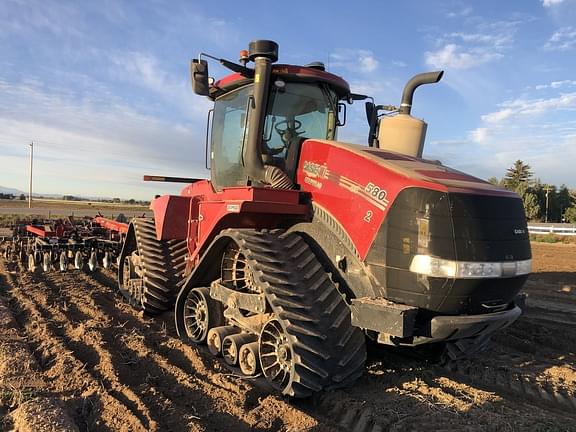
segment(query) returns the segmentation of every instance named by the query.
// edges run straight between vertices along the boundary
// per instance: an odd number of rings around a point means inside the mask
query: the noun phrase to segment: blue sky
[[[35,188],[38,192],[148,199],[155,193],[177,192],[180,187],[141,182],[142,174],[204,176],[204,136],[208,101],[193,94],[189,82],[188,61],[202,51],[233,60],[253,39],[271,39],[279,42],[281,63],[303,64],[322,60],[330,71],[348,79],[353,91],[373,95],[379,104],[398,104],[404,83],[415,73],[440,69],[447,71],[440,84],[421,88],[416,92],[413,114],[429,122],[424,156],[483,178],[502,175],[517,158],[529,163],[544,183],[576,185],[576,0],[456,1],[364,1],[352,7],[350,2],[294,1],[285,4],[266,1],[243,2],[157,1],[65,1],[3,0],[0,9],[0,185],[27,190],[29,141],[35,141]],[[347,126],[339,133],[340,141],[365,143],[367,128],[361,103],[350,107]],[[211,65],[211,75],[221,76],[225,71]]]

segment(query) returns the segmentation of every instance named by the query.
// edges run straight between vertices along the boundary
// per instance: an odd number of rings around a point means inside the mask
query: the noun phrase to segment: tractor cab
[[[251,51],[242,58],[243,66],[223,60],[219,61],[237,72],[209,85],[197,85],[198,81],[207,79],[207,66],[204,60],[192,61],[192,75],[195,92],[207,96],[215,102],[209,136],[210,146],[211,180],[215,188],[252,185],[269,185],[282,188],[293,188],[301,144],[307,139],[336,140],[337,126],[343,126],[345,118],[345,107],[339,101],[349,95],[349,86],[344,80],[325,71],[321,62],[306,66],[270,65],[277,57],[277,45],[269,41],[257,41],[250,45]],[[256,63],[255,70],[244,66],[250,57]]]

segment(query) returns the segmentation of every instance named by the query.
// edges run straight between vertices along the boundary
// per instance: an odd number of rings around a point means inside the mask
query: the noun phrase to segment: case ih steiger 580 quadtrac
[[[351,93],[347,81],[324,70],[320,62],[304,66],[276,64],[279,48],[273,41],[257,40],[241,53],[240,63],[216,59],[234,73],[218,81],[209,82],[205,53],[192,62],[193,91],[215,102],[209,116],[211,180],[164,178],[188,183],[179,196],[165,195],[152,200],[153,220],[136,219],[131,222],[119,261],[119,288],[132,304],[150,314],[162,312],[175,303],[176,330],[185,341],[208,344],[209,350],[249,374],[261,373],[280,393],[297,397],[352,383],[363,372],[367,337],[381,344],[409,347],[431,346],[453,360],[482,348],[492,333],[512,323],[522,313],[514,301],[530,271],[531,255],[523,204],[518,195],[421,157],[426,124],[410,115],[413,92],[420,85],[439,81],[443,72],[420,74],[408,81],[396,116],[382,116],[379,111],[396,109],[366,102],[370,133],[368,146],[338,142],[335,136],[345,117],[345,102],[370,98]]]

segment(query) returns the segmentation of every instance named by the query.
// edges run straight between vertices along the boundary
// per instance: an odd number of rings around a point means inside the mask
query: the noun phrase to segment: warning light
[[[239,61],[244,65],[249,61],[249,54],[248,50],[241,50],[240,53],[240,57]]]

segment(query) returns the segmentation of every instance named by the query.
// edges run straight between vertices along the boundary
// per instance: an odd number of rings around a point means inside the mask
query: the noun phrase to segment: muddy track
[[[91,276],[81,272],[26,274],[14,264],[0,264],[0,294],[8,303],[24,342],[35,359],[41,380],[34,392],[56,398],[81,431],[151,430],[232,431],[252,430],[289,431],[343,431],[366,432],[420,430],[536,430],[567,431],[576,430],[576,329],[570,303],[559,301],[554,295],[534,296],[520,320],[495,338],[489,350],[473,362],[452,363],[443,368],[422,363],[395,351],[379,347],[370,349],[366,371],[355,386],[321,394],[305,400],[291,401],[268,393],[269,389],[260,379],[246,380],[202,349],[186,345],[176,338],[172,312],[152,319],[132,310],[117,292],[114,272],[102,269]],[[0,414],[19,408],[0,402]]]

